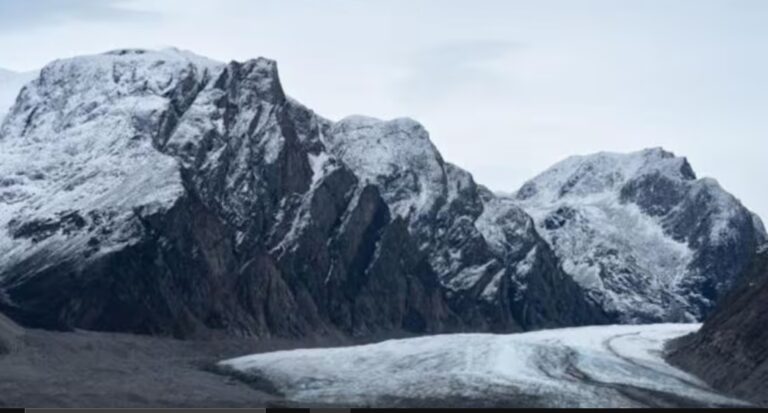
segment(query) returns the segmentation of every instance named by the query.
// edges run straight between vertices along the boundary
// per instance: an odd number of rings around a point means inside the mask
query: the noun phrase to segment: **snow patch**
[[[491,302],[495,300],[503,278],[506,273],[506,269],[501,269],[493,276],[490,282],[486,285],[481,294],[481,298],[486,301]]]
[[[469,289],[476,285],[479,280],[487,273],[489,267],[497,263],[498,262],[494,259],[482,265],[464,268],[452,278],[448,281],[446,286],[453,291],[461,291]]]

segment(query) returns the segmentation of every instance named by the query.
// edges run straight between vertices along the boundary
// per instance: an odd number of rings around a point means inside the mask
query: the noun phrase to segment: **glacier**
[[[747,406],[744,402],[720,395],[697,378],[667,364],[662,358],[667,340],[697,331],[699,324],[658,324],[654,325],[619,325],[569,328],[503,335],[483,334],[452,334],[393,340],[372,344],[337,348],[292,350],[251,355],[219,362],[219,369],[276,392],[290,401],[315,405],[378,406],[418,405],[427,402],[489,406],[495,405],[537,407],[637,407],[681,405],[718,406]],[[667,405],[663,404],[664,395],[680,398]]]

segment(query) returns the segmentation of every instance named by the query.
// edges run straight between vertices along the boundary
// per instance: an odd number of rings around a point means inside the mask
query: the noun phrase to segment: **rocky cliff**
[[[672,362],[698,375],[716,388],[762,405],[768,405],[768,313],[765,308],[768,301],[768,248],[763,248],[758,258],[747,271],[739,285],[724,297],[697,333],[681,338],[671,345],[672,350],[668,358]]]

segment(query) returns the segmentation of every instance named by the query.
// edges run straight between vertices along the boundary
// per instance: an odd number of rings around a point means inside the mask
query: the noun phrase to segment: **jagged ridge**
[[[468,173],[443,162],[429,142],[438,166],[438,185],[416,182],[417,193],[428,187],[436,189],[405,210],[413,191],[399,186],[432,170],[411,169],[406,179],[393,170],[375,179],[352,157],[358,147],[347,139],[351,134],[390,145],[415,133],[428,143],[424,129],[411,121],[385,122],[349,119],[334,123],[320,117],[284,95],[274,62],[264,59],[223,64],[178,51],[121,50],[101,55],[56,61],[42,70],[40,77],[26,87],[0,129],[1,172],[6,178],[0,188],[0,251],[5,258],[0,269],[0,309],[25,324],[53,328],[80,328],[191,336],[224,331],[240,334],[295,336],[338,333],[361,336],[402,331],[421,333],[461,329],[510,331],[549,326],[602,322],[607,320],[562,271],[524,213],[513,206],[497,204],[492,193],[474,184]],[[493,239],[510,241],[487,243],[479,222],[499,223]],[[359,122],[372,130],[360,135]]]
[[[753,257],[754,246],[766,238],[760,221],[710,179],[697,180],[687,161],[657,148],[630,155],[607,154],[570,158],[527,184],[512,197],[498,196],[475,182],[469,173],[443,160],[422,126],[409,118],[384,121],[355,115],[337,122],[324,119],[285,95],[274,62],[264,58],[224,64],[173,49],[161,51],[125,50],[53,62],[23,90],[0,130],[0,251],[0,309],[26,324],[60,328],[71,327],[191,336],[218,332],[299,337],[314,334],[370,335],[403,331],[418,333],[461,330],[508,331],[612,322],[688,320],[701,318]]]

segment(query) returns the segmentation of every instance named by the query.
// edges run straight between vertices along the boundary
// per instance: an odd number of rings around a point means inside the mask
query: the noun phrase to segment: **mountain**
[[[706,321],[700,331],[692,335],[683,337],[671,346],[672,350],[668,357],[671,362],[697,374],[717,389],[748,399],[763,406],[768,405],[768,323],[768,313],[765,306],[768,301],[768,246],[762,248],[759,257],[747,271],[739,285],[730,292],[721,300],[716,309]]]
[[[411,120],[380,121],[356,116],[335,123],[317,115],[283,93],[275,62],[262,58],[225,64],[174,49],[160,51],[124,50],[52,62],[24,89],[0,128],[0,277],[0,310],[26,326],[136,332],[184,337],[226,334],[289,337],[320,335],[368,336],[465,330],[515,331],[543,327],[608,322],[607,317],[561,269],[554,255],[523,211],[474,183],[471,175],[443,161],[422,127]]]
[[[274,61],[262,58],[226,64],[175,49],[156,51],[127,49],[51,62],[21,92],[0,128],[0,311],[25,326],[65,329],[76,328],[192,337],[228,334],[264,337],[352,336],[369,337],[461,331],[511,332],[576,325],[701,319],[751,262],[756,246],[767,239],[759,219],[710,179],[697,179],[686,161],[658,148],[624,155],[606,153],[566,160],[529,182],[513,195],[499,195],[476,183],[471,174],[444,160],[424,128],[412,119],[381,120],[357,115],[331,122],[285,95]]]
[[[0,119],[2,119],[13,104],[22,87],[28,82],[32,80],[38,74],[35,72],[29,72],[19,73],[2,69],[0,67]]]
[[[765,230],[759,218],[710,178],[698,179],[686,159],[658,147],[628,154],[604,153],[568,158],[524,184],[516,193],[507,197],[533,217],[538,231],[549,244],[562,262],[564,270],[574,278],[605,311],[621,322],[634,323],[701,320],[710,312],[721,296],[729,290],[754,259],[756,248],[766,240]]]

